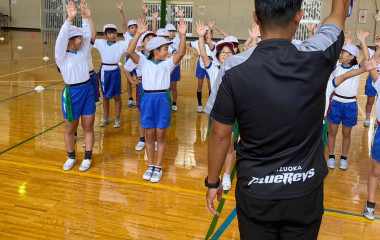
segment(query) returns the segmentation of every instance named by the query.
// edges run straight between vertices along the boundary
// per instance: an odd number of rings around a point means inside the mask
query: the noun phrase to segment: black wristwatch
[[[208,181],[208,177],[206,177],[205,180],[205,186],[209,188],[218,188],[220,185],[220,177],[216,183],[209,183]]]

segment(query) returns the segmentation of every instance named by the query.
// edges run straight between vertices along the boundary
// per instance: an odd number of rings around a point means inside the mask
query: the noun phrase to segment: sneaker
[[[114,128],[119,128],[121,125],[121,121],[115,121],[114,126]]]
[[[335,164],[336,160],[334,158],[330,158],[327,163],[328,168],[334,169],[335,168]]]
[[[106,125],[110,124],[111,120],[110,122],[110,119],[106,120],[103,120],[100,124],[99,123],[100,127],[108,126]]]
[[[375,208],[371,208],[367,207],[367,204],[364,210],[363,214],[366,218],[370,220],[374,220],[375,218]]]
[[[155,152],[157,152],[158,146],[157,141],[155,141]]]
[[[136,107],[136,103],[134,102],[132,101],[134,100],[129,100],[128,103],[128,107]]]
[[[197,108],[197,112],[200,113],[202,113],[203,109],[201,105],[200,104]]]
[[[68,158],[64,165],[63,166],[63,170],[67,171],[72,169],[74,165],[76,162],[76,160],[71,158]]]
[[[172,105],[172,111],[175,112],[177,111],[177,106],[176,105]]]
[[[363,126],[368,127],[370,126],[370,119],[366,119],[363,123]]]
[[[143,175],[143,180],[145,180],[150,181],[153,173],[154,168],[152,167],[148,167],[148,168],[144,174]]]
[[[150,179],[150,182],[155,183],[159,182],[161,180],[162,174],[162,169],[160,170],[156,168],[155,168],[152,175]]]
[[[231,188],[231,182],[230,177],[225,177],[227,178],[223,178],[222,182],[223,190],[226,191],[230,190]]]
[[[339,168],[343,170],[346,170],[348,168],[347,161],[348,160],[340,159],[340,164]]]
[[[86,145],[86,143],[84,139],[82,145],[84,148]]]
[[[83,171],[82,172],[86,171],[90,168],[92,161],[91,159],[84,159],[82,162],[82,163],[79,168],[79,171]]]
[[[138,151],[142,151],[143,150],[145,146],[145,142],[139,141],[137,145],[135,146],[135,150]]]

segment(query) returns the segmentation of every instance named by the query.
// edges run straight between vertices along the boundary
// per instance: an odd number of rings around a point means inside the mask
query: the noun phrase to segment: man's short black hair
[[[256,13],[260,23],[265,26],[284,26],[294,19],[296,13],[301,10],[301,7],[303,0],[255,0],[255,7]]]

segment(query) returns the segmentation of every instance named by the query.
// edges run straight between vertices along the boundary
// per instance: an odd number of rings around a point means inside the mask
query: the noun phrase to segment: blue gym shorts
[[[380,162],[380,129],[379,131],[380,127],[379,125],[378,128],[376,130],[372,147],[372,158],[379,162]]]
[[[95,71],[91,71],[90,73],[90,77],[91,83],[93,87],[94,91],[94,96],[95,102],[99,102],[99,82],[97,74],[96,75]]]
[[[356,101],[351,103],[343,103],[333,100],[331,104],[330,111],[330,112],[328,116],[328,121],[333,124],[339,125],[342,121],[343,126],[348,127],[353,127],[357,125],[358,108],[357,103]]]
[[[206,70],[207,69],[202,68],[200,64],[200,58],[197,63],[196,74],[196,78],[203,79],[206,77],[209,81],[210,78]]]
[[[181,76],[181,72],[180,65],[177,65],[172,72],[171,76],[170,81],[175,82],[181,81],[180,80]]]
[[[142,84],[138,84],[137,86],[136,84],[136,104],[138,108],[138,111],[141,111],[141,101],[143,89]]]
[[[148,93],[144,92],[141,103],[141,115],[140,113],[141,121],[141,127],[146,129],[155,128],[165,129],[170,126],[171,110],[170,100],[167,92],[152,93]]]
[[[372,81],[373,83],[371,76],[372,75],[369,75],[366,82],[365,89],[365,95],[369,97],[376,97],[377,93],[376,89],[372,86]]]
[[[100,75],[100,80],[102,91],[103,97],[106,98],[110,99],[114,97],[115,96],[121,95],[121,75],[119,67],[115,68],[117,69],[106,71],[104,71],[104,79],[101,79],[101,68],[98,74],[99,77]]]
[[[80,116],[85,115],[94,115],[95,113],[95,106],[94,91],[91,82],[82,85],[71,87],[69,88],[70,92],[71,106],[74,120],[79,119]],[[63,117],[64,119],[68,119],[67,114],[67,108],[65,88],[64,88],[62,92],[62,109]]]

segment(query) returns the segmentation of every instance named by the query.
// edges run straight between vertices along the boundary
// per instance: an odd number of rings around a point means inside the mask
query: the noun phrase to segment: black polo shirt
[[[260,42],[255,48],[241,54],[229,58],[222,67],[215,84],[212,95],[206,107],[206,112],[211,112],[212,117],[219,122],[230,125],[237,119],[241,138],[237,145],[237,170],[238,185],[243,192],[259,199],[286,199],[300,197],[310,193],[321,184],[328,173],[321,140],[326,86],[330,75],[333,70],[338,59],[344,40],[344,35],[341,29],[335,24],[328,23],[322,25],[319,31],[311,38],[297,45],[286,39],[271,39]]]

